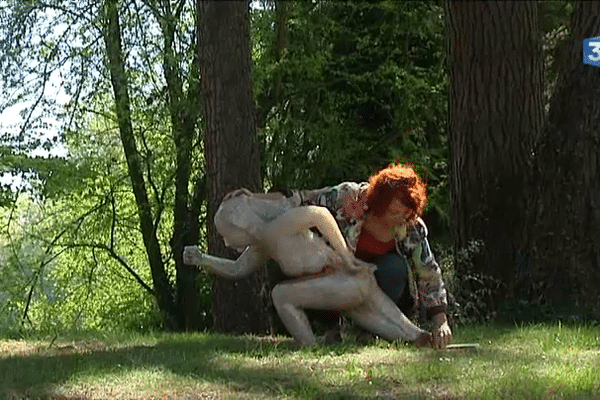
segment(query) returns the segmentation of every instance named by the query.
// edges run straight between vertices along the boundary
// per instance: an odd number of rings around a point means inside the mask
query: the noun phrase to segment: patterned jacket
[[[441,275],[441,271],[431,251],[427,238],[427,228],[421,217],[416,220],[398,227],[396,231],[396,251],[411,261],[412,272],[416,275],[416,289],[413,294],[418,308],[427,319],[438,313],[446,312],[447,304],[446,290]],[[299,197],[300,205],[313,205],[324,206],[332,212],[351,251],[355,251],[364,221],[363,219],[354,220],[346,213],[342,205],[342,200],[346,195],[354,199],[358,199],[358,194],[368,189],[369,184],[365,182],[361,183],[345,182],[338,185],[315,190],[293,191],[294,197]],[[414,287],[413,279],[409,287]]]

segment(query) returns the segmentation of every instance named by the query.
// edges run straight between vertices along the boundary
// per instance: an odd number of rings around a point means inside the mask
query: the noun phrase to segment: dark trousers
[[[374,261],[378,268],[375,272],[375,277],[378,285],[387,296],[398,306],[400,310],[410,318],[413,313],[414,300],[409,289],[409,265],[408,261],[404,255],[394,253],[379,257]]]

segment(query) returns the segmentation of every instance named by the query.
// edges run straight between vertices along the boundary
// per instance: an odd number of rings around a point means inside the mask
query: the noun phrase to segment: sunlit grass
[[[11,398],[34,398],[195,399],[199,398],[266,399],[363,399],[374,398],[473,399],[600,398],[600,327],[592,325],[552,325],[455,327],[455,342],[476,342],[482,345],[481,350],[458,350],[436,351],[419,349],[399,343],[377,342],[370,346],[356,345],[350,337],[344,345],[296,349],[289,338],[279,337],[232,336],[205,334],[155,334],[114,337],[97,335],[92,338],[59,338],[50,346],[51,339],[38,341],[0,341],[0,396]]]

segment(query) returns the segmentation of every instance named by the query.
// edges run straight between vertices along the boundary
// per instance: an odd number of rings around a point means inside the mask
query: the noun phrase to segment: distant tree
[[[517,263],[522,259],[527,204],[525,192],[532,151],[542,129],[543,121],[543,60],[536,1],[513,2],[509,1],[463,2],[446,1],[451,86],[450,95],[450,189],[453,218],[453,236],[455,253],[467,248],[470,241],[480,241],[484,248],[474,260],[474,272],[491,275],[509,289],[514,283]],[[496,293],[496,300],[501,294],[505,291]]]
[[[206,194],[205,179],[203,174],[192,174],[195,141],[198,142],[197,120],[200,114],[198,104],[200,96],[200,85],[199,66],[197,61],[198,51],[197,28],[196,36],[192,39],[188,50],[194,54],[187,79],[179,65],[184,57],[177,53],[177,44],[178,25],[185,24],[183,13],[185,1],[180,1],[174,9],[170,0],[147,1],[160,26],[163,40],[162,57],[163,73],[166,85],[167,103],[172,130],[175,154],[175,194],[173,207],[173,227],[170,245],[175,265],[176,275],[176,302],[180,317],[180,325],[188,330],[198,330],[204,327],[201,317],[201,302],[199,296],[198,271],[183,264],[183,250],[185,245],[199,243],[199,229],[198,222],[201,211],[201,203],[205,200]],[[198,16],[196,11],[196,26],[198,23]]]
[[[206,126],[205,141],[209,203],[208,221],[213,221],[216,210],[226,193],[237,188],[245,187],[253,191],[261,191],[260,160],[259,144],[256,139],[254,102],[252,93],[249,27],[249,4],[244,1],[198,1],[200,37],[200,61]],[[269,327],[264,305],[271,300],[262,288],[266,281],[265,273],[261,271],[244,280],[230,281],[220,278],[215,278],[213,305],[213,315],[216,329],[229,332],[265,332]],[[226,249],[222,240],[210,222],[209,227],[209,249],[211,254],[233,258],[238,257],[233,251]]]
[[[142,235],[150,266],[158,305],[164,315],[166,325],[170,330],[179,328],[176,316],[177,312],[175,307],[173,291],[165,267],[154,223],[153,215],[143,174],[143,165],[136,143],[131,116],[132,108],[129,93],[129,86],[123,56],[118,0],[106,0],[104,4],[104,37],[109,71],[113,89],[120,135],[127,163],[133,191],[136,201]]]

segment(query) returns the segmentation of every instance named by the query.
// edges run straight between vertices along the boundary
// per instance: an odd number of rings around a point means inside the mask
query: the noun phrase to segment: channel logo
[[[588,38],[583,40],[583,63],[589,65],[600,67],[600,36]]]

